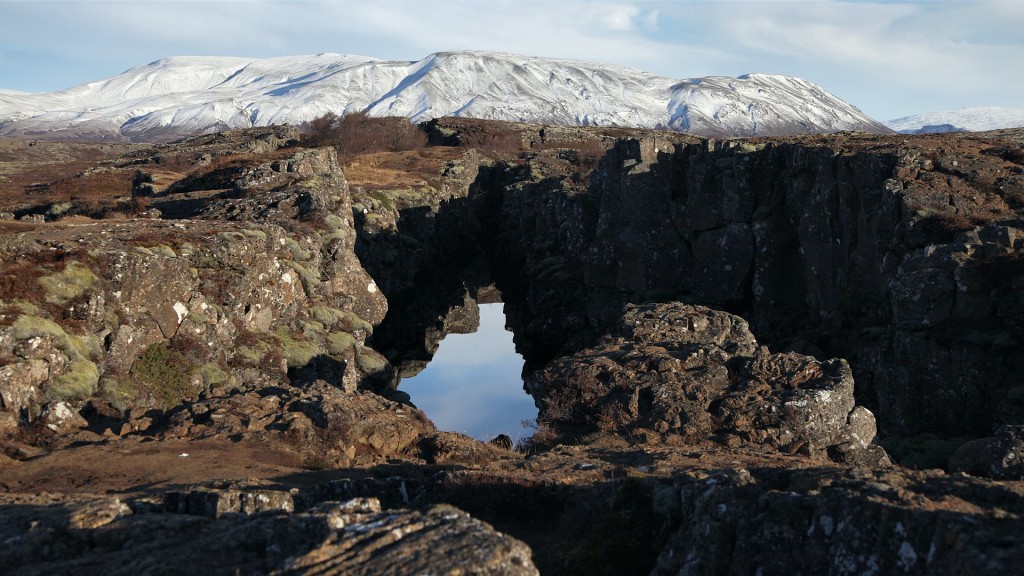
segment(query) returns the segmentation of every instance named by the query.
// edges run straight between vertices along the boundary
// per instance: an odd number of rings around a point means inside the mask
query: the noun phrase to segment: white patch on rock
[[[377,291],[377,287],[375,283],[371,281],[368,285],[367,289],[369,293],[374,293]]]
[[[66,402],[58,402],[50,408],[49,419],[52,422],[47,424],[47,427],[54,431],[56,431],[69,419],[74,415],[74,412]]]
[[[289,272],[285,272],[281,277],[282,281],[289,284],[293,282],[293,278],[291,274]]]
[[[172,307],[177,316],[179,326],[183,320],[188,313],[188,308],[183,302],[177,301]]]

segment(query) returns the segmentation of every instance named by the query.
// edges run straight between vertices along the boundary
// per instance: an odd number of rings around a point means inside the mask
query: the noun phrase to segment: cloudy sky
[[[675,78],[767,72],[807,78],[882,121],[922,112],[973,106],[1024,107],[1024,1],[899,1],[767,0],[751,1],[671,0],[631,2],[572,0],[374,0],[317,2],[280,0],[254,1],[98,1],[0,0],[0,88],[32,92],[49,91],[115,75],[129,68],[171,55],[202,55],[264,57],[335,52],[398,60],[417,60],[435,51],[481,49],[620,64]]]

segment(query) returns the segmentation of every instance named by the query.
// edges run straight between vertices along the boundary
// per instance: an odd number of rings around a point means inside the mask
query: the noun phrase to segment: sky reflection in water
[[[524,362],[521,356],[515,352],[512,332],[506,331],[502,304],[480,304],[480,328],[473,334],[449,334],[442,340],[434,357],[423,371],[415,377],[401,380],[400,389],[410,395],[413,403],[425,413],[439,429],[464,433],[478,439],[487,440],[501,433],[509,435],[514,441],[530,435],[533,431],[522,426],[522,420],[537,418],[537,411],[532,399],[523,389],[521,374]]]

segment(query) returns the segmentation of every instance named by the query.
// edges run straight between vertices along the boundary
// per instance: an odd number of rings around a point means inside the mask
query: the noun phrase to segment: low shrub
[[[160,408],[167,409],[179,404],[182,400],[197,395],[200,390],[193,384],[192,375],[195,365],[185,354],[172,348],[169,342],[164,341],[150,346],[132,364],[129,374],[139,388],[149,392]]]
[[[427,146],[427,135],[420,128],[404,117],[372,117],[365,112],[354,112],[341,116],[330,113],[313,120],[305,126],[304,144],[311,146],[333,146],[340,156],[350,156],[375,152],[394,152],[412,150],[423,148]]]

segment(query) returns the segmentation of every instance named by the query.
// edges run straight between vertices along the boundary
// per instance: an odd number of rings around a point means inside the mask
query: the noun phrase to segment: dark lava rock
[[[821,361],[795,354],[774,354],[758,346],[745,321],[737,316],[698,306],[672,303],[653,305],[627,305],[616,331],[597,346],[560,359],[529,377],[526,384],[540,405],[540,419],[563,433],[609,431],[642,441],[695,443],[712,438],[731,446],[743,443],[762,444],[786,453],[798,452],[817,457],[842,455],[841,460],[861,458],[846,454],[860,450],[871,451],[864,459],[878,465],[888,462],[883,450],[872,444],[875,434],[874,420],[869,411],[854,404],[852,373],[844,360]]]
[[[956,450],[950,457],[948,469],[1001,480],[1024,480],[1024,426],[1016,425],[1005,425],[998,428],[994,436],[969,441]]]

